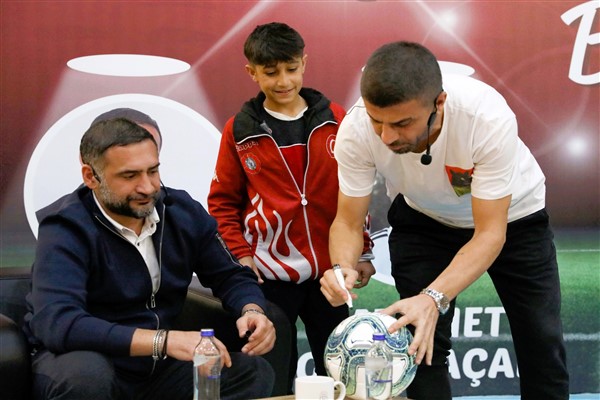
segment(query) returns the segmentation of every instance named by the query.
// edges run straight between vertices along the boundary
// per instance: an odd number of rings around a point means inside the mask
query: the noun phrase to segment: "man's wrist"
[[[167,352],[168,330],[160,329],[156,331],[153,339],[152,354],[152,358],[156,361],[163,360],[167,358]]]
[[[266,315],[266,314],[260,307],[256,306],[252,306],[250,307],[244,308],[241,313],[241,315],[242,317],[246,315],[248,313],[252,313]]]
[[[365,251],[359,258],[358,262],[362,262],[371,261],[375,259],[374,253],[373,253],[371,249]]]
[[[349,265],[342,265],[338,263],[334,263],[331,268],[334,270],[337,269],[345,269],[343,268],[353,269],[351,270],[356,269],[353,266]]]
[[[450,302],[446,295],[443,293],[431,288],[425,288],[419,293],[427,295],[433,299],[440,314],[443,315],[449,310]]]

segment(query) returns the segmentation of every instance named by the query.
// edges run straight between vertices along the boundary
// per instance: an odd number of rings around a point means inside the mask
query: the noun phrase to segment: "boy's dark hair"
[[[248,37],[244,45],[244,54],[250,64],[259,65],[274,65],[280,62],[287,62],[291,61],[295,58],[302,56],[305,45],[303,40],[299,33],[284,23],[273,22],[262,25],[258,25]]]
[[[103,154],[110,148],[116,146],[125,146],[134,143],[138,143],[149,139],[156,145],[154,137],[145,129],[136,123],[124,118],[117,118],[96,122],[84,134],[81,140],[80,147],[80,155],[83,163],[91,166],[95,172],[99,173],[103,170],[104,164]]]
[[[428,49],[421,45],[416,43],[402,41],[383,45],[372,54],[367,61],[361,79],[360,89],[362,97],[370,103],[378,107],[385,107],[413,100],[419,100],[426,104],[430,104],[442,90],[442,78],[440,68],[436,58]]]

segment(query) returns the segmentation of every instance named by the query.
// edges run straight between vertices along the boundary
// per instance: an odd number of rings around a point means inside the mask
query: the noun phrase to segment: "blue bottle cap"
[[[201,333],[200,331],[201,337],[205,337],[214,336],[214,330],[212,329],[201,329]]]
[[[374,333],[373,334],[373,340],[385,340],[385,333],[376,332]]]

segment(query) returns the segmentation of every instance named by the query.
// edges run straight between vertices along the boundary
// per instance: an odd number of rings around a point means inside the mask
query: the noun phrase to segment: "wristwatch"
[[[434,299],[437,308],[440,314],[443,315],[449,310],[450,301],[447,296],[442,293],[430,288],[425,288],[419,293],[425,294],[429,296]]]

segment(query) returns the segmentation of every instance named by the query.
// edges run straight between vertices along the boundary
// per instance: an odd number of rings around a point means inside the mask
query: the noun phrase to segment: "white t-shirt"
[[[377,171],[385,178],[387,194],[392,201],[401,192],[411,207],[446,225],[464,228],[473,228],[471,195],[480,199],[493,200],[513,194],[508,216],[509,223],[541,209],[545,206],[545,178],[539,166],[527,147],[519,138],[516,117],[502,96],[490,86],[472,78],[456,75],[443,75],[443,89],[448,94],[444,107],[444,118],[441,133],[431,147],[432,162],[429,166],[420,163],[421,154],[411,153],[399,155],[388,149],[377,135],[366,112],[362,98],[351,108],[341,124],[336,138],[335,155],[338,165],[339,187],[345,195],[353,197],[367,196],[372,192]]]

